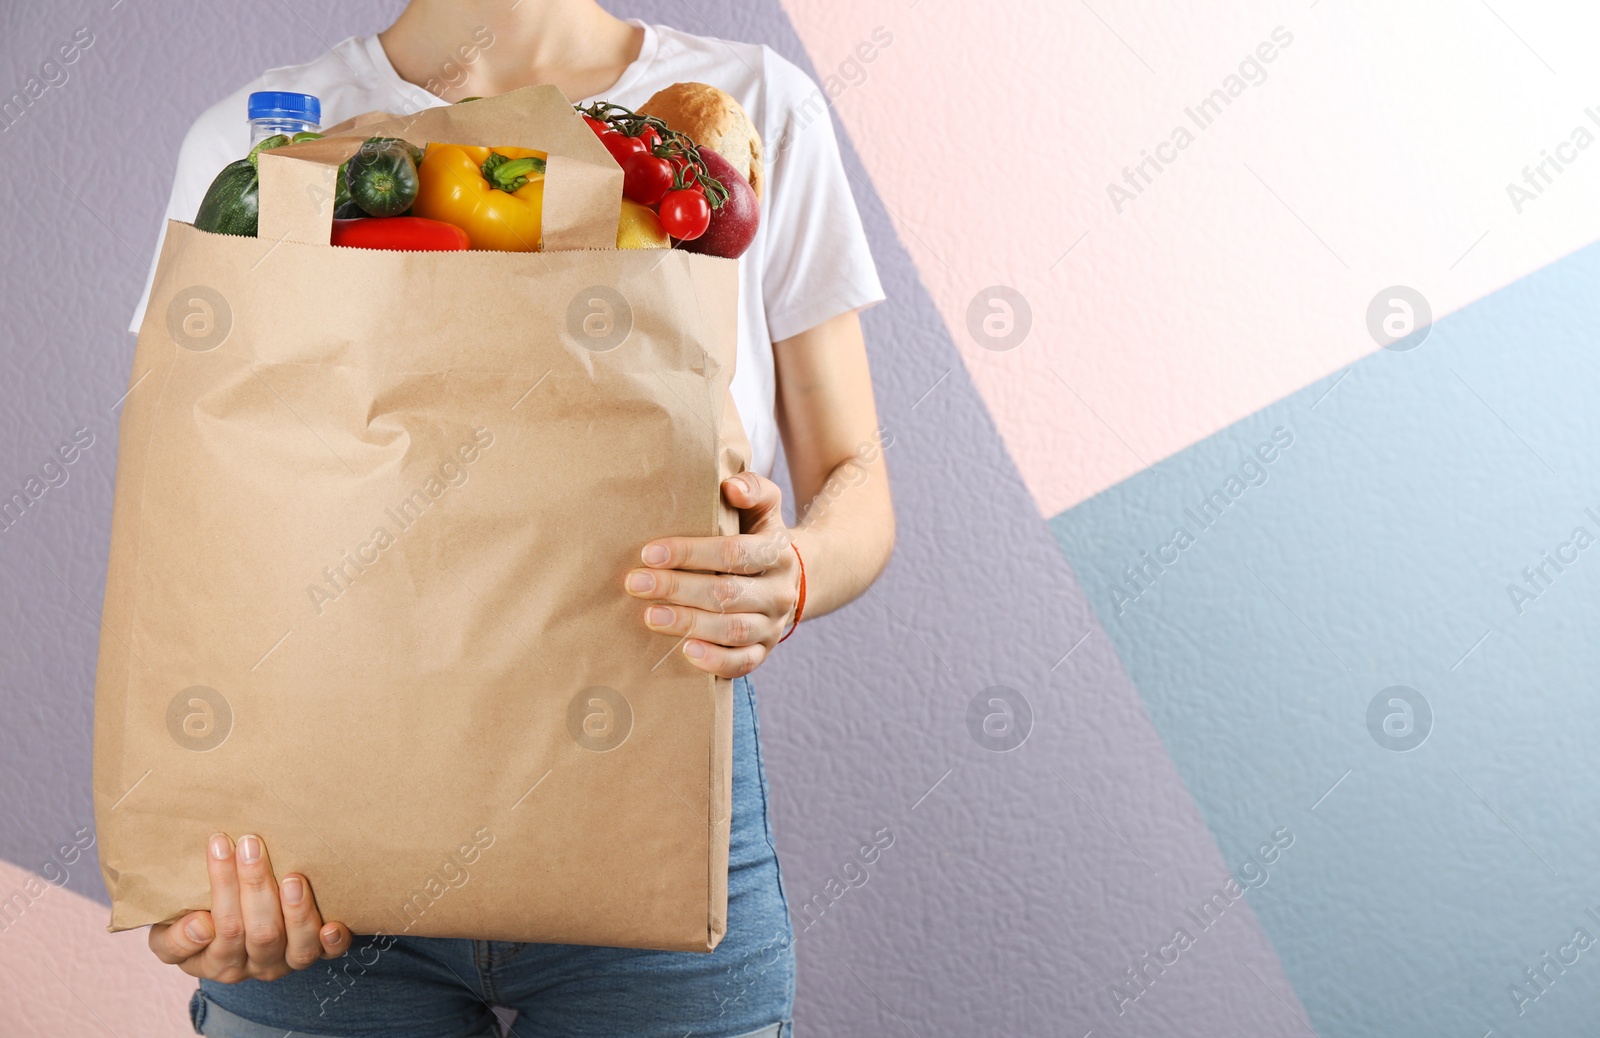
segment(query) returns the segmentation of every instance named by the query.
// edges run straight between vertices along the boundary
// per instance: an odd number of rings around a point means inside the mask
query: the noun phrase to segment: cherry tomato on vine
[[[674,175],[672,164],[665,159],[648,154],[635,154],[622,161],[624,173],[623,194],[629,199],[647,205],[653,205],[661,200],[673,187]]]
[[[616,161],[620,164],[624,163],[630,156],[638,154],[647,154],[647,150],[643,142],[638,137],[629,137],[614,131],[600,135],[600,139]]]
[[[675,153],[667,157],[673,169],[675,177],[681,174],[686,185],[690,187],[696,186],[697,172],[693,164],[686,155]]]
[[[659,132],[654,127],[647,124],[642,127],[638,136],[646,145],[647,150],[653,152],[656,146],[661,143],[661,138]]]
[[[663,224],[669,235],[680,240],[693,240],[704,234],[709,225],[711,214],[710,206],[702,191],[691,189],[677,189],[667,193],[660,203],[659,214]]]
[[[603,121],[590,116],[584,115],[584,119],[594,133],[601,135],[610,130],[610,125]]]

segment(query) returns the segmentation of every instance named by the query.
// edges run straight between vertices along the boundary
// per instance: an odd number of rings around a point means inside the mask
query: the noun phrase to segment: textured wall
[[[1593,712],[1584,700],[1596,601],[1580,561],[1518,613],[1503,588],[1600,512],[1591,454],[1595,256],[1579,250],[1600,228],[1600,162],[1581,149],[1515,204],[1506,187],[1588,121],[1600,81],[1583,48],[1600,26],[1574,4],[1488,5],[1052,3],[634,0],[613,9],[699,32],[767,42],[824,82],[890,301],[865,315],[900,518],[900,546],[885,579],[848,611],[814,622],[757,675],[786,885],[795,904],[821,893],[864,833],[890,824],[899,838],[860,887],[801,932],[798,1020],[806,1034],[1282,1035],[1575,1035],[1600,981],[1580,964],[1533,987],[1523,971],[1568,941],[1594,903]],[[104,935],[103,888],[92,861],[51,864],[91,819],[89,784],[91,694],[120,402],[132,352],[125,326],[146,272],[181,135],[201,108],[255,73],[389,23],[398,0],[237,8],[174,0],[67,2],[0,9],[0,95],[18,88],[82,28],[94,39],[0,138],[0,189],[11,239],[0,289],[0,492],[21,486],[78,428],[94,439],[23,521],[0,537],[0,894],[24,890],[29,909],[0,933],[0,1034],[180,1035],[187,978],[152,963],[138,934]],[[1379,351],[1368,303],[1399,282],[1447,316],[1416,349]],[[1159,574],[1129,577],[1216,488],[1230,501]],[[997,695],[1031,718],[1026,742],[1004,753],[983,745],[981,721]],[[1182,928],[1196,941],[1144,991],[1125,976]],[[1412,750],[1385,689],[1414,687],[1430,707]],[[1194,912],[1231,875],[1251,892],[1202,926]],[[1241,467],[1282,426],[1295,436],[1253,475]],[[1239,90],[1210,117],[1186,113],[1234,75]],[[866,61],[856,48],[881,28],[893,38]],[[1258,74],[1240,63],[1276,39]],[[1009,298],[1014,339],[992,307]]]

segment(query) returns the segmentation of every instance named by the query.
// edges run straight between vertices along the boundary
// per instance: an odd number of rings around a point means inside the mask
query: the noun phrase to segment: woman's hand
[[[640,554],[647,568],[631,570],[624,579],[627,592],[650,603],[644,610],[644,623],[653,630],[680,636],[683,652],[697,668],[723,677],[736,678],[750,673],[766,659],[793,615],[799,592],[799,565],[781,514],[781,490],[775,483],[751,471],[724,480],[721,489],[729,504],[741,512],[741,534],[727,537],[665,538],[648,543]]]
[[[172,923],[151,926],[149,947],[165,963],[176,965],[191,976],[231,984],[245,979],[274,980],[317,963],[318,959],[340,957],[350,946],[351,932],[341,923],[323,924],[308,882],[303,875],[291,874],[276,882],[263,842],[256,836],[242,836],[236,849],[228,836],[219,833],[210,839],[207,860],[212,899],[211,911],[194,911]]]

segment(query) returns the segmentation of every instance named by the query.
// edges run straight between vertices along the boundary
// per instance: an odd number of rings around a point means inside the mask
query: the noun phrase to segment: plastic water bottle
[[[279,134],[293,135],[300,132],[317,132],[320,128],[320,100],[313,95],[278,91],[261,91],[250,94],[248,100],[248,116],[251,128],[251,147],[272,136]]]

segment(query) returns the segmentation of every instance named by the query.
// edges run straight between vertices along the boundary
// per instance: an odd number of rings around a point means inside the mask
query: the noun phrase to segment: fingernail
[[[230,839],[224,834],[214,834],[210,840],[209,847],[211,855],[218,861],[227,860],[232,851],[232,845]]]
[[[654,577],[649,572],[635,571],[629,575],[626,586],[629,591],[636,592],[648,592],[654,589],[655,583]],[[646,556],[649,556],[649,549],[646,549]]]
[[[290,876],[285,878],[282,884],[282,894],[284,902],[291,905],[297,905],[301,903],[304,897],[304,884],[299,876]]]
[[[647,621],[651,626],[664,627],[670,624],[674,617],[673,611],[667,607],[653,606],[647,612]]]
[[[322,930],[320,935],[324,944],[330,948],[335,947],[339,944],[343,936],[336,926]]]
[[[185,934],[192,940],[199,943],[209,942],[213,936],[213,932],[203,917],[197,916],[189,920],[184,927]]]
[[[250,835],[242,836],[239,842],[239,859],[244,864],[253,864],[260,859],[260,842],[257,837]]]
[[[701,643],[693,641],[685,642],[684,653],[691,658],[696,659],[701,659],[705,657],[706,653],[705,647]]]
[[[666,563],[670,555],[669,551],[664,545],[652,544],[646,546],[642,552],[642,560],[649,565],[660,565]]]

